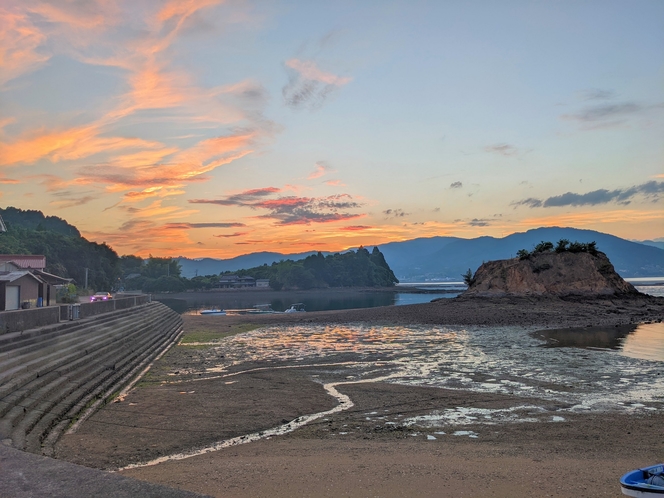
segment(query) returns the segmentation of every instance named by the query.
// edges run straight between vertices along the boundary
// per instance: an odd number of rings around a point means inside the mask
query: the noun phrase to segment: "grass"
[[[172,373],[183,370],[193,363],[197,365],[201,357],[196,351],[201,351],[213,347],[213,344],[200,344],[219,342],[223,339],[230,336],[251,331],[261,327],[261,325],[251,324],[237,324],[214,328],[189,326],[182,335],[179,343],[168,351],[164,356],[154,363],[142,379],[136,384],[136,388],[141,388],[159,385],[165,380],[174,380]],[[193,353],[194,357],[190,357]]]
[[[234,325],[229,325],[224,329],[193,328],[184,332],[180,342],[183,345],[194,343],[213,342],[236,334],[248,332],[258,328],[261,326],[254,324],[238,324]]]

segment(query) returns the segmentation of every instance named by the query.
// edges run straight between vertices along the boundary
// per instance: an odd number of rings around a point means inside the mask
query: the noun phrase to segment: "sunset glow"
[[[664,84],[664,3],[659,1],[519,2],[331,2],[203,0],[138,1],[10,0],[0,5],[0,207],[35,209],[66,219],[92,241],[107,243],[121,254],[226,258],[257,251],[300,252],[308,250],[337,251],[356,246],[443,235],[463,237],[501,236],[542,226],[567,226],[596,230],[639,241],[664,237]]]

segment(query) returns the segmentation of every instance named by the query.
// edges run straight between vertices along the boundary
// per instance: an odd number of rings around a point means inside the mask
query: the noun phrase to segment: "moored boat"
[[[294,303],[289,308],[285,310],[285,313],[305,312],[305,305],[302,303]]]
[[[621,488],[623,494],[628,496],[640,498],[650,498],[657,497],[664,498],[664,463],[648,467],[637,469],[629,472],[622,476],[620,480]]]
[[[226,313],[224,310],[214,309],[211,309],[207,310],[201,310],[198,314],[205,315],[226,315]]]

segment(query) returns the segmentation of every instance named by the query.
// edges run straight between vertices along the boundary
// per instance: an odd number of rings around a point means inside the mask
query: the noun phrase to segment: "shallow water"
[[[283,311],[287,309],[295,302],[303,302],[307,311],[320,311],[378,307],[394,305],[398,306],[403,305],[427,303],[435,299],[456,297],[459,292],[429,292],[423,293],[401,292],[367,291],[362,293],[337,293],[333,296],[321,294],[314,292],[307,296],[297,295],[268,299],[262,298],[265,302],[256,302],[256,296],[246,296],[241,293],[211,293],[207,295],[203,295],[197,299],[176,299],[160,296],[158,300],[180,314],[197,314],[204,309],[249,309],[258,304],[268,304],[276,311]]]
[[[531,334],[534,338],[540,338],[546,341],[545,347],[571,347],[591,349],[610,349],[619,351],[623,355],[647,360],[664,361],[664,323],[634,325],[557,329],[538,331]]]
[[[636,333],[629,334],[622,351],[569,348],[545,348],[543,340],[531,336],[528,329],[513,327],[493,328],[471,327],[425,327],[315,326],[263,328],[228,339],[215,348],[215,355],[225,355],[216,372],[248,362],[269,362],[274,364],[300,362],[311,364],[345,361],[343,365],[331,367],[317,373],[321,382],[326,383],[343,377],[356,379],[389,374],[392,383],[462,389],[478,392],[493,392],[550,400],[567,405],[566,410],[577,411],[611,409],[616,410],[657,409],[664,401],[664,356],[651,359],[638,358],[634,352],[643,346]],[[645,328],[644,337],[662,340],[661,329]]]
[[[353,399],[337,390],[338,386],[368,382],[384,382],[416,386],[429,386],[483,393],[498,393],[515,396],[514,406],[501,408],[451,407],[405,418],[397,413],[391,419],[374,411],[365,414],[366,419],[381,424],[419,428],[423,431],[440,426],[451,427],[456,430],[429,433],[411,432],[411,436],[431,441],[441,437],[456,437],[482,438],[477,426],[509,423],[564,422],[572,412],[616,411],[628,413],[664,410],[664,356],[646,360],[633,352],[647,347],[648,341],[663,341],[661,323],[619,331],[624,342],[621,350],[568,347],[541,347],[547,345],[533,330],[517,327],[488,328],[478,327],[376,327],[362,325],[330,326],[279,326],[257,330],[208,344],[212,366],[203,367],[194,381],[216,379],[222,382],[249,372],[288,369],[307,371],[340,404],[329,410],[304,416],[267,430],[216,442],[208,447],[165,456],[125,467],[132,468],[187,458],[233,446],[285,434],[316,420],[353,407]],[[344,438],[349,431],[342,431],[338,435]],[[462,430],[470,424],[474,430]]]

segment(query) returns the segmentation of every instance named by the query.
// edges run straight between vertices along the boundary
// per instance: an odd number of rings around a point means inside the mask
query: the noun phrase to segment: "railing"
[[[62,321],[84,318],[116,310],[124,309],[145,304],[151,301],[151,296],[142,294],[104,301],[76,304],[66,304],[55,306],[7,311],[0,312],[0,334],[15,332],[19,332],[33,328],[56,324]]]

